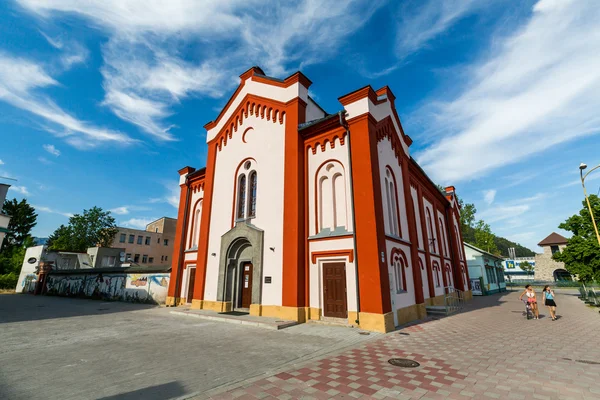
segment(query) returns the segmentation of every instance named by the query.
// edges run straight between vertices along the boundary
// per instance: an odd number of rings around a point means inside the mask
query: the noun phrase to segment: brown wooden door
[[[186,301],[191,304],[193,297],[194,288],[195,280],[196,268],[190,268],[189,271],[188,285]]]
[[[241,307],[244,308],[249,308],[252,301],[252,279],[253,265],[250,263],[243,263],[242,280],[242,296]]]
[[[323,266],[324,298],[324,316],[329,317],[347,318],[346,284],[345,263],[325,263]]]

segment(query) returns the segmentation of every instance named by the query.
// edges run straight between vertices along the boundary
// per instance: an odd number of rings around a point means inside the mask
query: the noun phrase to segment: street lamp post
[[[580,171],[580,175],[584,194],[590,214],[593,225],[599,245],[600,245],[600,235],[595,220],[592,208],[589,200],[584,182],[585,178],[593,171],[600,168],[600,165],[597,166],[588,171],[584,176],[583,171],[587,168],[587,164],[581,163],[579,167]]]

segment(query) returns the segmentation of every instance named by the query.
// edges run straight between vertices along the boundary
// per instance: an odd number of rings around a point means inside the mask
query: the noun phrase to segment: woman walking
[[[553,290],[551,290],[549,285],[546,285],[543,290],[543,293],[544,303],[548,308],[553,321],[557,320],[556,315],[556,308],[557,306],[554,299],[555,297]]]
[[[525,287],[525,291],[520,295],[519,300],[523,301],[522,300],[523,296],[527,296],[527,302],[530,306],[534,313],[534,319],[538,320],[539,318],[539,312],[537,302],[536,294],[531,285],[527,284]]]

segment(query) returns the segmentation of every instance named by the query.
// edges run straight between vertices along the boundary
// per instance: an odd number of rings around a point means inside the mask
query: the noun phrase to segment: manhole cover
[[[577,362],[587,364],[596,365],[600,365],[600,362],[591,361],[587,360],[576,360]]]
[[[370,333],[368,332],[359,332],[360,335],[370,335]]]
[[[397,358],[394,358],[387,361],[392,365],[405,368],[414,368],[420,366],[420,364],[414,360]]]

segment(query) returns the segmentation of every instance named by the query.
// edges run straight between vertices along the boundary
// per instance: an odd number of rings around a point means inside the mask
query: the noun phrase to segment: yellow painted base
[[[472,300],[473,296],[472,291],[470,290],[464,292],[464,300],[467,301]]]
[[[348,311],[348,324],[352,326],[358,326],[358,325],[356,321],[358,318],[358,313],[355,311]]]
[[[185,304],[185,299],[179,298],[177,300],[177,304],[175,304],[175,298],[171,296],[167,296],[165,301],[165,305],[168,306],[178,306],[184,304]]]
[[[302,323],[307,321],[307,311],[310,308],[300,307],[292,307],[268,305],[251,304],[250,309],[250,315],[277,318],[289,321],[296,321]]]
[[[214,311],[219,312],[227,312],[232,311],[232,302],[225,302],[205,300],[201,300],[193,299],[191,303],[191,309],[201,309]]]
[[[319,308],[305,307],[305,310],[306,320],[320,320],[321,313],[321,309]]]
[[[395,330],[393,312],[391,312],[384,314],[377,314],[373,313],[359,312],[360,321],[359,328],[365,330],[377,332],[386,333]]]
[[[444,296],[443,294],[432,298],[425,299],[425,303],[424,304],[428,306],[443,306],[444,304]]]
[[[396,310],[398,320],[398,324],[401,325],[417,320],[423,319],[426,315],[425,303],[421,303],[423,304],[418,304],[406,307]]]

